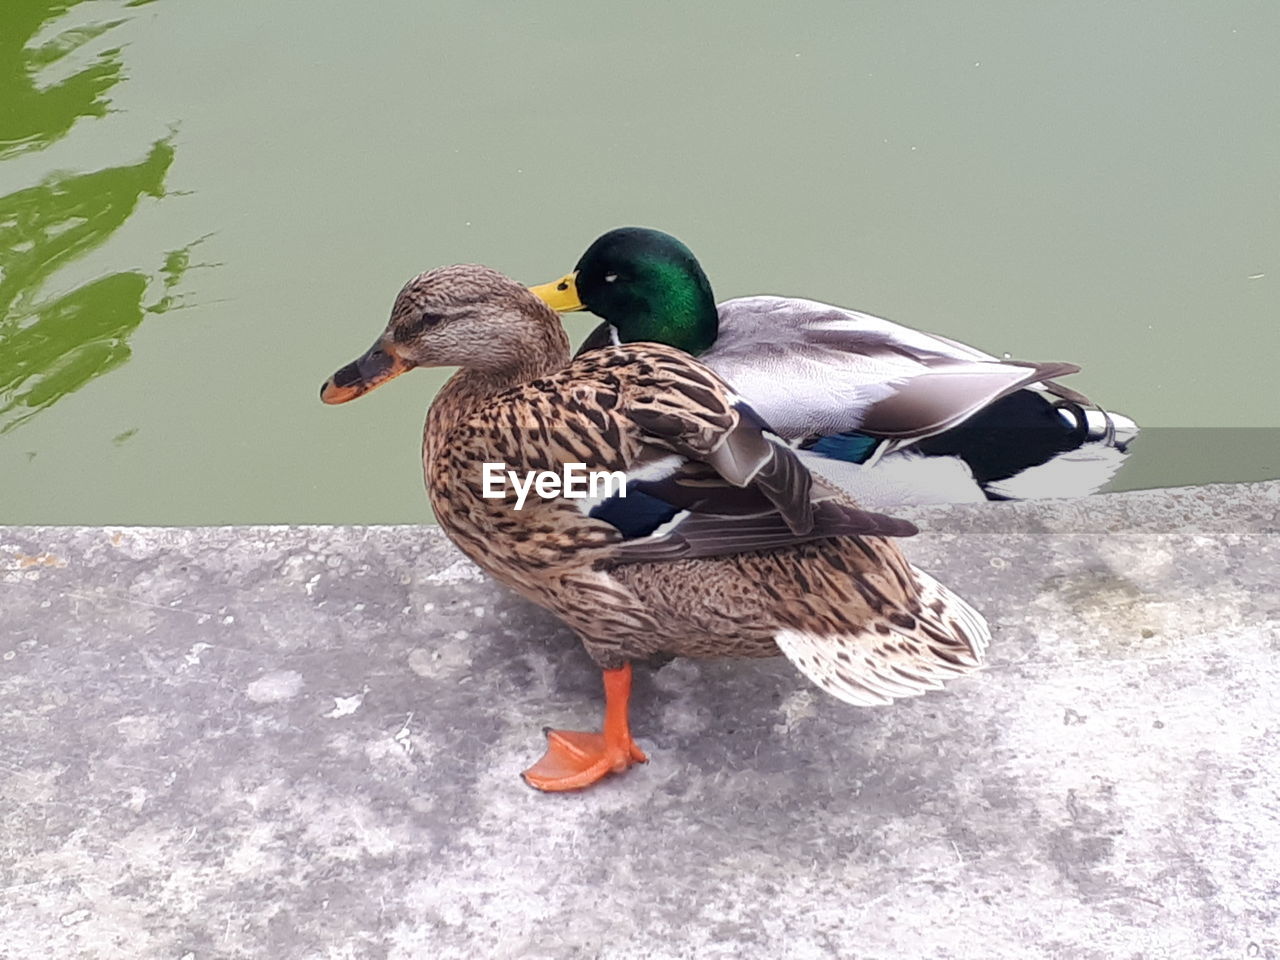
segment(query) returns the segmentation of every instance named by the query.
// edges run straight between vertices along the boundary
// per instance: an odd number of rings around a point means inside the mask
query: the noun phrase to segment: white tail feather
[[[846,633],[827,635],[788,629],[780,631],[774,638],[784,655],[815,684],[842,701],[859,706],[880,705],[942,687],[943,682],[979,669],[991,636],[986,620],[970,605],[925,572],[912,568],[919,585],[919,610],[909,628],[886,618]],[[876,625],[890,628],[887,634],[877,631]]]

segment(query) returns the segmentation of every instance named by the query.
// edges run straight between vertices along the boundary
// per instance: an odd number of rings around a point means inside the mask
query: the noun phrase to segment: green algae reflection
[[[109,102],[104,95],[123,78],[119,49],[105,50],[89,65],[54,83],[43,85],[36,83],[39,71],[58,62],[122,23],[120,19],[64,30],[38,47],[29,47],[30,40],[49,23],[77,6],[80,0],[6,0],[0,7],[0,114],[0,159],[25,151],[40,149],[64,137],[78,118],[105,116]]]
[[[84,173],[55,173],[38,184],[0,196],[0,435],[9,432],[46,407],[124,362],[130,355],[128,338],[148,313],[159,313],[178,304],[174,290],[189,265],[190,247],[167,253],[156,271],[121,270],[52,294],[57,271],[105,243],[128,220],[144,197],[164,198],[164,181],[175,157],[171,135],[152,144],[143,160]],[[104,117],[108,111],[106,93],[122,79],[119,48],[102,52],[88,65],[55,83],[39,85],[38,72],[124,22],[119,19],[68,29],[37,47],[28,46],[33,36],[56,18],[65,15],[80,0],[7,0],[0,14],[0,159],[41,150],[65,137],[80,117]]]
[[[160,140],[142,162],[84,174],[56,176],[39,185],[0,198],[0,434],[8,432],[45,407],[123,362],[130,354],[128,338],[148,313],[162,312],[177,304],[172,292],[190,263],[190,247],[168,253],[159,271],[163,292],[153,303],[145,302],[153,277],[139,270],[118,271],[95,279],[58,296],[41,298],[41,292],[56,269],[105,242],[128,218],[143,196],[163,197],[163,179],[173,159],[172,144]]]

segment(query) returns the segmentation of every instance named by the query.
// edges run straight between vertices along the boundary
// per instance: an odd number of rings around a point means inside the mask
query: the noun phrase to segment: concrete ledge
[[[0,957],[17,958],[858,957],[1206,960],[1280,956],[1280,802],[1275,771],[1280,727],[1280,483],[1110,495],[1076,503],[935,508],[911,513],[927,532],[908,546],[912,559],[974,601],[996,629],[990,669],[944,692],[881,710],[852,710],[812,689],[784,661],[679,663],[639,677],[632,721],[653,762],[578,796],[542,796],[524,787],[516,774],[539,753],[541,725],[595,726],[600,680],[573,638],[551,618],[485,581],[433,528],[0,528]]]

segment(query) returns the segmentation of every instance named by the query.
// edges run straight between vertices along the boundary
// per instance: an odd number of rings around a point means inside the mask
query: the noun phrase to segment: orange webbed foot
[[[522,774],[528,784],[542,791],[564,791],[580,789],[592,785],[611,773],[624,771],[633,764],[647,762],[647,757],[630,736],[628,720],[631,668],[628,663],[621,668],[605,670],[603,676],[605,691],[605,716],[603,733],[592,733],[546,729],[547,749],[543,757]]]
[[[545,791],[564,791],[582,789],[595,783],[611,773],[624,771],[633,764],[647,762],[647,757],[637,744],[628,737],[623,742],[609,743],[604,734],[547,729],[547,750],[543,757],[523,773],[524,780],[535,788]]]

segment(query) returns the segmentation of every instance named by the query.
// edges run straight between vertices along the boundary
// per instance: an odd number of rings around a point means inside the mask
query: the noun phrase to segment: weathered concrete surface
[[[1280,956],[1280,805],[1275,768],[1280,738],[1280,484],[1099,497],[1082,504],[982,506],[912,513],[932,531],[909,545],[913,559],[971,598],[995,625],[991,668],[945,692],[880,710],[850,709],[810,688],[785,661],[676,664],[638,679],[633,726],[653,761],[582,795],[542,796],[523,786],[517,772],[538,754],[543,723],[590,728],[598,721],[598,678],[573,638],[549,617],[480,579],[433,530],[416,528],[0,529],[0,954],[8,958],[811,957],[1206,959]]]

